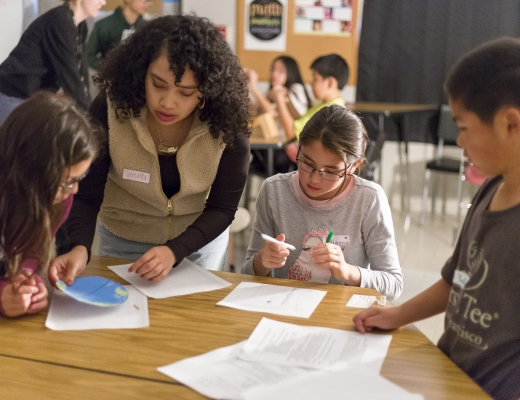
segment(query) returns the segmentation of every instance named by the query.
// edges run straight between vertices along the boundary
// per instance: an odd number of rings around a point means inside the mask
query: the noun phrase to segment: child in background
[[[280,93],[281,100],[286,104],[289,112],[294,119],[300,118],[307,110],[311,105],[311,100],[305,88],[297,62],[292,57],[286,56],[279,56],[273,62],[271,66],[270,87],[267,95],[262,94],[258,86],[258,75],[256,71],[252,69],[247,69],[246,74],[250,91],[254,95],[253,104],[259,111],[271,113],[275,118],[278,114],[274,104],[276,97],[276,93]]]
[[[279,110],[280,120],[288,140],[293,141],[285,147],[285,156],[288,161],[295,162],[296,155],[299,148],[296,141],[301,131],[312,116],[322,108],[335,104],[341,106],[345,106],[345,102],[340,96],[341,91],[348,81],[349,73],[349,68],[347,62],[340,56],[336,54],[322,56],[317,58],[311,65],[313,79],[312,84],[313,94],[319,103],[310,108],[301,118],[294,119],[289,112],[280,95],[277,95],[275,99]]]
[[[73,194],[77,192],[79,182],[85,175],[99,147],[90,122],[66,98],[58,98],[49,92],[41,92],[31,97],[14,110],[0,128],[0,314],[11,317],[38,312],[47,306],[47,288],[39,275],[49,264],[51,241],[58,227],[66,219],[72,204]],[[58,260],[51,261],[51,265],[67,261],[69,254],[65,254]],[[71,283],[74,275],[61,277]]]
[[[495,399],[520,399],[520,319],[518,311],[520,307],[520,243],[517,232],[520,218],[520,39],[503,38],[484,44],[463,57],[451,71],[445,85],[454,119],[459,128],[458,143],[471,163],[483,174],[495,177],[486,181],[474,198],[452,256],[441,270],[442,279],[426,290],[399,307],[391,308],[371,307],[355,316],[354,321],[360,332],[369,332],[375,328],[392,329],[446,311],[445,331],[438,344],[439,348]]]
[[[319,57],[311,63],[312,77],[312,88],[315,98],[320,102],[306,111],[307,112],[299,118],[293,118],[288,108],[280,91],[276,91],[275,101],[278,107],[278,111],[282,125],[285,131],[286,139],[290,140],[298,137],[303,128],[313,115],[322,108],[334,104],[345,106],[345,102],[340,96],[341,91],[348,81],[349,75],[349,68],[347,62],[340,56],[336,54],[331,54]]]
[[[395,243],[391,214],[387,198],[380,186],[353,175],[363,162],[368,138],[363,124],[353,112],[337,105],[321,108],[310,120],[301,133],[297,160],[298,172],[273,176],[264,182],[257,200],[257,213],[253,226],[253,233],[242,272],[254,275],[333,283],[375,289],[393,300],[401,294],[403,281]],[[298,248],[291,253],[285,246],[262,240],[263,233],[294,245]],[[330,243],[326,243],[329,232],[334,232]]]
[[[258,83],[258,75],[255,70],[250,69],[246,70],[250,92],[253,96],[253,104],[258,111],[272,114],[276,119],[280,131],[282,130],[281,121],[278,117],[278,107],[276,101],[284,103],[283,112],[288,112],[291,118],[297,119],[304,115],[311,105],[311,101],[301,77],[299,68],[295,60],[288,56],[280,56],[274,60],[271,66],[270,89],[266,96],[259,90]],[[274,150],[274,161],[275,171],[283,173],[294,170],[295,164],[288,159],[284,150]],[[252,164],[257,172],[265,172],[265,167],[264,162],[267,158],[267,150],[254,150]]]
[[[91,68],[97,70],[101,61],[104,59],[108,52],[122,40],[126,39],[135,29],[145,22],[142,15],[145,14],[152,0],[123,0],[123,6],[117,7],[111,15],[96,22],[88,39],[88,61]]]

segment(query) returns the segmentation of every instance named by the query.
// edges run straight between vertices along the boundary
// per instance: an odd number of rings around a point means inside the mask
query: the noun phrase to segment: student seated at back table
[[[96,22],[88,39],[88,62],[90,67],[97,70],[102,60],[106,57],[107,53],[121,41],[125,39],[138,27],[145,22],[142,16],[152,2],[148,0],[124,0],[123,5],[116,8],[112,14]]]
[[[79,182],[86,173],[98,150],[98,143],[91,124],[86,117],[73,106],[70,100],[57,97],[49,92],[40,92],[25,101],[10,114],[0,129],[0,314],[11,317],[36,313],[47,306],[47,290],[40,274],[50,264],[52,269],[58,259],[50,260],[51,241],[57,229],[67,217],[72,204],[73,194],[77,192]],[[72,257],[76,249],[61,258]],[[69,276],[63,276],[64,281],[73,278]]]
[[[278,56],[271,65],[270,88],[266,96],[258,89],[258,75],[255,70],[249,69],[246,71],[250,93],[253,97],[252,102],[257,112],[269,113],[277,118],[278,128],[281,129],[280,119],[278,115],[277,105],[275,101],[278,95],[278,102],[284,102],[287,110],[293,118],[297,119],[306,113],[311,104],[310,98],[305,88],[297,62],[292,57],[286,56]],[[294,164],[287,157],[284,150],[275,150],[274,155],[274,164],[276,172],[287,172],[294,169]],[[263,162],[267,157],[267,151],[263,150],[255,150],[252,164],[256,171],[265,172],[265,166]]]
[[[347,62],[340,56],[336,54],[330,54],[319,57],[312,62],[311,67],[313,79],[312,84],[313,93],[319,103],[308,109],[306,113],[298,119],[294,119],[290,113],[287,106],[283,100],[282,91],[277,91],[275,97],[275,101],[278,107],[279,117],[286,136],[287,141],[297,139],[305,125],[314,114],[322,108],[334,104],[345,106],[345,102],[340,96],[341,91],[348,81],[349,75],[349,68]],[[290,143],[286,148],[287,155],[293,162],[298,146],[296,143]]]
[[[282,94],[286,105],[293,118],[297,119],[304,115],[311,105],[311,100],[305,88],[297,62],[292,57],[283,55],[276,58],[272,63],[270,77],[270,85],[268,93],[265,95],[261,92],[258,86],[258,75],[254,69],[246,69],[246,75],[248,79],[248,86],[253,97],[252,102],[257,112],[267,112],[272,114],[277,118],[278,112],[276,108],[275,97],[277,93]]]
[[[520,395],[520,243],[518,236],[520,216],[520,39],[503,38],[484,44],[463,57],[450,72],[445,85],[454,119],[459,128],[458,145],[462,147],[469,161],[483,174],[494,177],[486,181],[473,199],[453,254],[443,267],[440,281],[399,307],[393,308],[371,307],[355,316],[354,321],[361,333],[371,331],[375,328],[392,329],[446,311],[445,331],[438,343],[439,348],[495,399],[519,399]]]
[[[391,214],[387,198],[380,186],[352,174],[362,165],[368,139],[365,128],[359,118],[351,111],[336,104],[321,109],[312,117],[301,132],[297,160],[298,170],[292,173],[280,174],[267,179],[260,190],[256,205],[257,214],[254,222],[252,235],[242,272],[255,275],[349,285],[375,289],[391,299],[397,298],[402,290],[403,281],[395,243]],[[262,233],[295,245],[297,249],[291,253],[285,246],[262,240]],[[334,232],[331,243],[325,243],[329,232]]]

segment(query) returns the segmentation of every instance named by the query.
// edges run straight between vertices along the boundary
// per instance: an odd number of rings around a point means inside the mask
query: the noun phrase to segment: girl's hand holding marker
[[[289,249],[296,250],[296,248],[288,243],[284,243],[285,238],[285,234],[279,234],[276,239],[262,233],[261,236],[265,241],[263,246],[259,253],[261,258],[261,263],[264,268],[270,269],[275,268],[279,268],[284,266],[286,261],[289,254]]]
[[[361,274],[358,267],[353,265],[348,264],[345,260],[341,247],[331,243],[334,232],[330,231],[325,242],[312,248],[310,253],[311,261],[315,263],[316,267],[321,268],[328,268],[335,279],[352,286],[359,286],[361,281]]]
[[[269,236],[265,234],[261,234],[262,239],[263,239],[269,242],[282,245],[284,246],[290,250],[296,250],[296,249],[293,245],[280,241]]]

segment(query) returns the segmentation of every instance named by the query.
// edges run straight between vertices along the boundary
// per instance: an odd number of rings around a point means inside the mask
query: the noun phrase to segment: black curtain
[[[520,36],[520,0],[365,0],[359,48],[357,93],[356,97],[357,101],[404,103],[439,104],[448,102],[443,90],[443,83],[451,67],[462,55],[483,42],[505,36]],[[423,113],[410,116],[410,140],[422,142],[436,142],[437,113]],[[388,118],[384,125],[388,140],[397,140],[397,134],[399,119]],[[371,126],[366,124],[369,131]]]

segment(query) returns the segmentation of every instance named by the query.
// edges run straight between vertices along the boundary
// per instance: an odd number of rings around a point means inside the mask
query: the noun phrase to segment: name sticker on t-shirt
[[[464,288],[470,278],[468,274],[462,271],[455,270],[452,283],[455,285],[459,286],[462,288]]]
[[[123,169],[123,179],[131,180],[144,183],[149,183],[150,181],[150,174],[145,172],[136,171],[127,169]]]
[[[349,243],[349,237],[346,235],[333,235],[331,240],[330,243],[333,244],[340,246],[340,247],[345,246]]]

